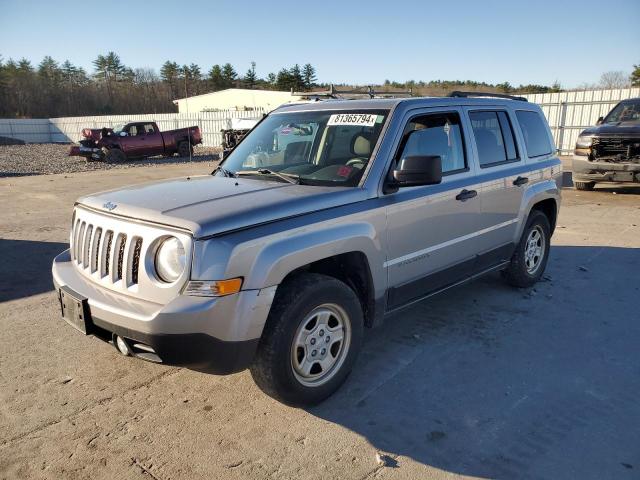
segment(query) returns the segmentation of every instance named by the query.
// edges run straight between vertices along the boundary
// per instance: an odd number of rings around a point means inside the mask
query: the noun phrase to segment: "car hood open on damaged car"
[[[363,189],[351,187],[332,187],[300,185],[260,179],[219,177],[203,176],[182,178],[133,186],[98,193],[80,198],[78,204],[103,212],[132,219],[188,230],[197,238],[212,236],[226,232],[365,200],[366,194]]]

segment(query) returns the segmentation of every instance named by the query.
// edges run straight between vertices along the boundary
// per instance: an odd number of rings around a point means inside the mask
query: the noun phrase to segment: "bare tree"
[[[609,89],[620,88],[625,88],[630,86],[629,75],[622,71],[610,71],[603,73],[600,79],[600,87]]]

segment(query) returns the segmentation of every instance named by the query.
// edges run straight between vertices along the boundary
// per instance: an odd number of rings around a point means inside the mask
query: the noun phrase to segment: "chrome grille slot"
[[[77,252],[77,247],[79,242],[78,238],[80,230],[81,221],[79,219],[75,221],[71,237],[71,244],[70,248],[73,260],[77,260],[78,257]]]
[[[91,243],[93,230],[93,225],[88,225],[86,229],[84,241],[83,246],[82,256],[83,256],[82,264],[84,268],[89,268]]]
[[[84,241],[84,235],[86,224],[87,223],[83,222],[82,223],[79,230],[78,237],[76,244],[76,260],[78,264],[81,264],[82,260],[82,256]]]
[[[133,242],[132,257],[129,262],[129,270],[128,279],[130,285],[134,285],[138,284],[138,277],[139,271],[140,257],[142,246],[142,237],[134,237]]]
[[[183,230],[159,226],[138,221],[132,221],[107,213],[98,212],[79,205],[74,212],[74,222],[71,228],[70,245],[72,262],[76,271],[90,282],[105,289],[118,293],[134,296],[139,299],[153,302],[160,305],[179,295],[189,276],[189,269],[186,270],[180,280],[170,285],[161,284],[157,279],[145,266],[148,257],[153,255],[158,242],[170,235],[178,237],[190,256],[193,243],[191,235]]]
[[[92,273],[96,272],[98,268],[99,260],[100,243],[102,236],[102,230],[99,226],[95,232],[93,240],[91,244],[91,271]]]
[[[111,248],[112,250],[113,231],[108,230],[106,234],[103,247],[101,271],[101,277],[107,276],[110,272]]]
[[[115,277],[115,281],[121,280],[122,278],[123,267],[125,250],[127,237],[126,234],[119,234],[116,241],[116,245],[115,250],[117,253],[116,262]]]

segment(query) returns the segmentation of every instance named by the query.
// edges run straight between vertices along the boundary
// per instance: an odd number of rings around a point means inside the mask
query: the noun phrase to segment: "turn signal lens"
[[[218,281],[190,281],[187,285],[185,291],[185,295],[198,296],[215,297],[224,296],[240,292],[242,284],[242,278],[235,278],[233,279]]]

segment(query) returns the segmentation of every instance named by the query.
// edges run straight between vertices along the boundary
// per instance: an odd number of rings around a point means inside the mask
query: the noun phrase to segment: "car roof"
[[[518,100],[507,99],[496,97],[412,97],[408,98],[390,98],[356,99],[352,100],[340,99],[322,100],[291,104],[284,104],[271,113],[277,113],[318,110],[341,110],[392,109],[400,105],[404,107],[455,106],[486,106],[507,105],[527,109],[537,109],[536,104]]]

